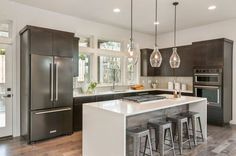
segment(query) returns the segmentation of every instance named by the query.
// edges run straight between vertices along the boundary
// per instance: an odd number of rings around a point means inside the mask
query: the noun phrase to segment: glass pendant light
[[[162,62],[162,56],[158,48],[157,43],[157,0],[156,0],[155,15],[155,24],[154,22],[155,26],[155,44],[154,49],[150,57],[150,63],[152,67],[160,67]]]
[[[179,68],[181,61],[179,56],[177,52],[176,43],[176,16],[177,18],[176,8],[179,3],[178,2],[174,2],[173,4],[175,8],[175,12],[174,25],[174,45],[173,52],[171,56],[169,61],[171,68]]]
[[[128,50],[128,59],[130,63],[131,61],[133,65],[136,65],[138,61],[139,55],[139,48],[138,44],[135,43],[133,39],[133,0],[131,0],[131,33],[130,42],[127,46]]]

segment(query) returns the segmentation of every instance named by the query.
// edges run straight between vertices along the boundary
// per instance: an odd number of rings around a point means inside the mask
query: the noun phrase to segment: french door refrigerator
[[[62,135],[72,134],[73,126],[72,128],[73,118],[73,76],[75,76],[78,62],[76,58],[78,57],[78,38],[75,38],[73,33],[66,32],[32,26],[27,26],[20,31],[21,43],[21,50],[20,57],[21,55],[20,74],[20,87],[21,127],[21,136],[25,138],[30,143]]]
[[[31,61],[30,78],[31,76],[30,85],[31,90],[30,119],[30,142],[48,138],[68,133],[72,133],[72,115],[73,93],[73,84],[72,65],[73,59],[71,58],[60,57],[44,56],[32,54],[31,57]]]

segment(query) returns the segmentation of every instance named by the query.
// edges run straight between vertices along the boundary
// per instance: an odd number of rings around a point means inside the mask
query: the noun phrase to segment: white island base
[[[172,98],[172,95],[161,95],[167,97],[167,99],[142,103],[136,103],[128,101],[122,100],[116,100],[100,102],[89,103],[83,105],[83,141],[82,148],[83,156],[126,156],[126,129],[131,126],[144,125],[149,121],[147,120],[158,117],[162,115],[173,115],[182,111],[188,110],[200,113],[204,139],[207,140],[207,101],[205,98],[191,97],[184,96],[180,98],[176,99]]]

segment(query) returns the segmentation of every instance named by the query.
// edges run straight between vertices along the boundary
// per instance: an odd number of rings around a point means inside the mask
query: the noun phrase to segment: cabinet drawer
[[[52,137],[59,136],[64,134],[68,134],[72,133],[72,110],[70,107],[66,107],[68,108],[56,109],[41,111],[32,111],[31,114],[31,128],[30,126],[31,133],[30,138],[31,142],[40,140],[47,139]]]

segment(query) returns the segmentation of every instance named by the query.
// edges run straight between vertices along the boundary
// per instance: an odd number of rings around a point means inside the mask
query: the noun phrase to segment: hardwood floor
[[[27,145],[25,141],[21,140],[19,137],[11,140],[0,141],[0,156],[82,156],[81,152],[82,145],[81,132],[77,132],[70,136],[61,137],[54,139],[37,143],[32,145]],[[231,126],[231,128],[222,127],[208,126],[208,142],[201,144],[196,147],[194,147],[191,151],[187,149],[184,150],[184,156],[236,156],[236,126]]]

